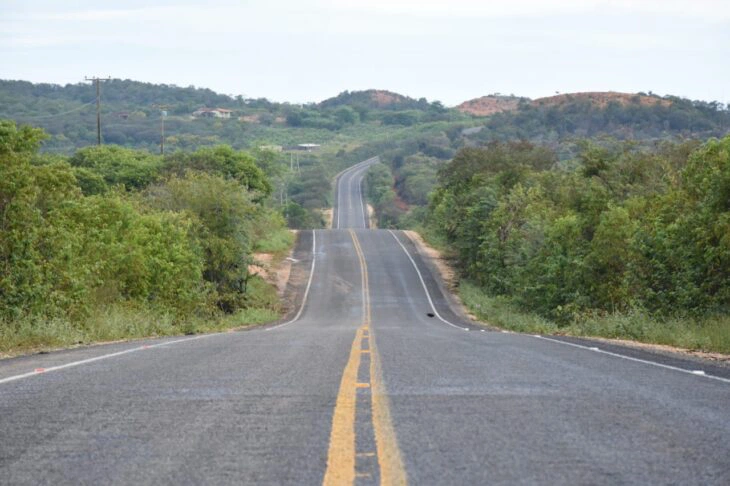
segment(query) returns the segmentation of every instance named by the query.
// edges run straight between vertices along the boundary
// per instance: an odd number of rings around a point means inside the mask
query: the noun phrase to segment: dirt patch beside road
[[[285,255],[275,260],[273,254],[267,253],[256,253],[253,255],[254,263],[248,266],[249,273],[258,275],[268,283],[275,286],[280,297],[284,295],[285,290],[290,277],[292,264],[294,261],[292,257],[294,249],[293,248]],[[296,230],[291,231],[296,234]]]

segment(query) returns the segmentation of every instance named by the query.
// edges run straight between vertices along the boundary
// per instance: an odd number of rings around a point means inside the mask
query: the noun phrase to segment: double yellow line
[[[323,485],[346,485],[355,483],[357,456],[355,426],[357,414],[357,388],[369,388],[371,396],[372,420],[376,446],[376,454],[380,476],[380,483],[384,485],[402,485],[407,483],[407,477],[393,427],[388,398],[382,380],[382,372],[371,326],[371,311],[367,263],[355,231],[349,230],[360,263],[363,298],[363,320],[356,332],[349,358],[344,371],[334,410],[326,470]],[[370,354],[369,383],[358,383],[358,375],[362,354]],[[372,451],[361,451],[360,454],[371,455]],[[362,347],[366,339],[368,343],[367,349]]]

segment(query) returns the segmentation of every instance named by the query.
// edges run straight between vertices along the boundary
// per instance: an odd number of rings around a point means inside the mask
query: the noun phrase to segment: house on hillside
[[[223,118],[227,119],[231,118],[232,110],[220,108],[200,108],[191,114],[192,116],[198,118]]]
[[[294,150],[298,150],[310,152],[312,151],[319,150],[320,146],[319,144],[309,143],[301,143],[303,144],[298,144],[294,149]]]

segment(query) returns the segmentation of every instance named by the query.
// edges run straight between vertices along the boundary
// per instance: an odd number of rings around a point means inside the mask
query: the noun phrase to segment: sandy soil
[[[279,296],[283,296],[285,290],[290,277],[292,264],[292,258],[293,249],[279,261],[274,261],[272,254],[264,253],[256,253],[253,255],[254,259],[254,264],[250,265],[248,269],[250,273],[255,273],[262,277],[267,282],[276,286]],[[297,233],[293,229],[292,233]]]
[[[367,204],[367,208],[368,216],[370,227],[372,229],[377,229],[377,218],[375,214],[374,207],[369,204]]]

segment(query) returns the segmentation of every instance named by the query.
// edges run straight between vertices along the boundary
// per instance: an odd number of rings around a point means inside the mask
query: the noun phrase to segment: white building
[[[227,109],[217,108],[200,108],[191,114],[194,117],[206,118],[204,117],[213,118],[225,118],[227,119],[231,117],[232,111]]]

